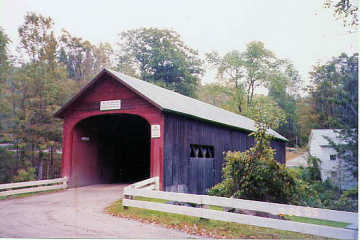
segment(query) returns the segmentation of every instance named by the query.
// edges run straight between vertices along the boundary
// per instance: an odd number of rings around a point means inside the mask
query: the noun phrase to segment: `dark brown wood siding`
[[[224,160],[223,153],[227,151],[244,151],[254,144],[254,138],[249,136],[249,132],[239,130],[197,120],[171,113],[165,113],[164,118],[165,131],[164,132],[164,191],[187,192],[194,192],[190,189],[193,183],[204,179],[194,179],[191,168],[190,159],[190,144],[209,146],[214,146],[213,169],[213,182],[215,184],[221,181],[222,169]],[[278,162],[285,163],[285,143],[281,141],[273,140],[271,145],[276,151],[276,158]],[[196,193],[205,192],[202,191]]]

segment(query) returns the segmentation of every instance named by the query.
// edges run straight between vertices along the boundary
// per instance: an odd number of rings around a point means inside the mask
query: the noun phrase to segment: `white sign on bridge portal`
[[[109,100],[105,101],[101,101],[100,104],[100,111],[112,110],[116,110],[121,109],[121,100]]]

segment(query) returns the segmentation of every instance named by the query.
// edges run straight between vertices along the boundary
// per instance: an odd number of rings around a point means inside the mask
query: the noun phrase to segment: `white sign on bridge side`
[[[160,125],[151,125],[151,138],[160,138]]]
[[[101,101],[100,104],[100,111],[112,110],[116,110],[121,109],[121,100],[110,100],[106,101]]]

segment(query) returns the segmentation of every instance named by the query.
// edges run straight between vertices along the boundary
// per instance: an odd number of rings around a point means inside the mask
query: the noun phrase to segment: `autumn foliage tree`
[[[19,49],[25,57],[20,63],[20,67],[14,70],[11,80],[9,99],[12,109],[12,130],[10,135],[18,149],[18,158],[37,170],[37,179],[43,178],[43,169],[44,161],[48,160],[50,165],[53,165],[53,152],[58,149],[61,142],[61,125],[60,121],[53,118],[53,114],[65,100],[70,93],[63,83],[67,78],[66,70],[64,66],[57,61],[57,56],[58,44],[52,28],[54,23],[50,17],[46,17],[33,13],[28,13],[25,17],[25,22],[18,30],[20,38],[20,44]],[[49,157],[44,153],[50,151]]]
[[[111,45],[108,43],[101,43],[97,45],[92,44],[91,42],[78,37],[73,36],[67,30],[63,30],[59,40],[59,48],[58,61],[65,65],[68,73],[68,77],[78,82],[80,86],[84,85],[96,74],[104,68],[112,68],[112,60],[114,52]]]
[[[19,27],[18,31],[20,42],[17,55],[10,57],[7,47],[10,40],[1,28],[0,31],[0,109],[0,121],[2,128],[0,132],[1,141],[9,141],[15,145],[16,153],[15,159],[11,154],[5,155],[12,157],[0,165],[0,172],[7,173],[0,181],[19,181],[23,179],[31,180],[35,173],[37,179],[57,177],[60,171],[59,154],[54,153],[61,147],[62,126],[61,121],[53,117],[54,112],[60,108],[80,87],[85,84],[98,72],[105,67],[111,67],[113,50],[109,43],[101,43],[97,45],[92,44],[88,41],[73,36],[64,29],[60,36],[56,36],[54,29],[54,21],[49,17],[30,12],[25,15],[23,24]]]

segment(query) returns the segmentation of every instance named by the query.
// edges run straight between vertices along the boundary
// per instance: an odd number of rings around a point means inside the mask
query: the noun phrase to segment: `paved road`
[[[301,166],[306,167],[309,165],[307,163],[308,153],[305,153],[293,159],[287,161],[286,163],[286,167],[297,167]]]
[[[194,237],[181,232],[168,229],[154,225],[141,223],[134,221],[111,216],[104,213],[104,208],[122,197],[122,190],[125,185],[94,185],[85,187],[71,189],[60,192],[34,196],[19,199],[5,200],[0,201],[0,237],[23,238],[166,238],[189,238]]]

